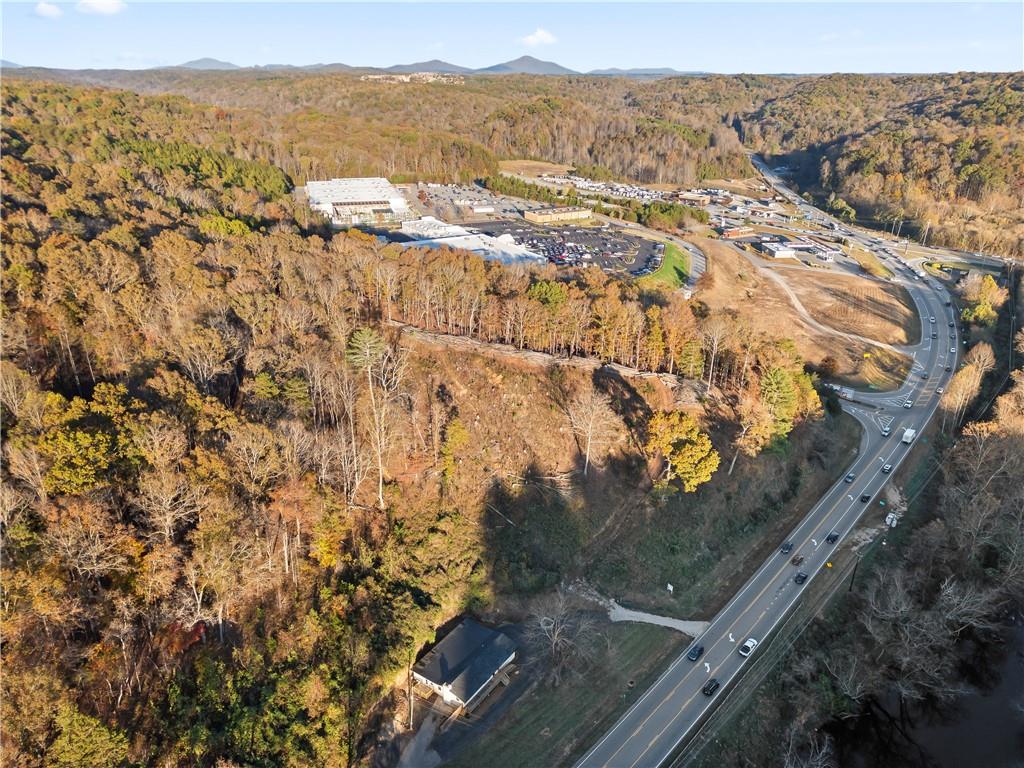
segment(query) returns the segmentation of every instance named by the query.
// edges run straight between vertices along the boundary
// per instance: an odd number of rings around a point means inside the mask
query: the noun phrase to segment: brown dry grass
[[[712,310],[728,311],[734,315],[742,329],[776,338],[788,338],[793,340],[802,357],[812,365],[818,365],[828,355],[838,361],[837,380],[852,386],[891,389],[901,383],[909,366],[909,360],[902,356],[881,354],[875,345],[852,342],[819,332],[804,323],[781,288],[762,275],[743,257],[726,244],[713,240],[701,239],[694,242],[708,254],[710,281],[701,288],[696,297]]]
[[[905,345],[918,343],[920,335],[920,326],[913,302],[906,290],[897,285],[868,280],[854,276],[833,272],[818,271],[810,272],[794,269],[784,271],[784,276],[791,288],[796,292],[807,311],[819,322],[841,331],[849,332],[894,345]]]
[[[532,160],[508,160],[499,162],[499,171],[529,177],[537,177],[543,174],[563,174],[572,169],[572,165],[559,164]]]

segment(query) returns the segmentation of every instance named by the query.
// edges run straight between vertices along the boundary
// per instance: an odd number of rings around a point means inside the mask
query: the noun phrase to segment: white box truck
[[[908,428],[904,431],[901,442],[907,444],[911,444],[916,436],[916,430]]]

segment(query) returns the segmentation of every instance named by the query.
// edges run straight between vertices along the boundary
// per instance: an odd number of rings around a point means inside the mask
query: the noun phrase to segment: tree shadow
[[[626,379],[616,370],[609,366],[604,366],[594,371],[592,378],[594,388],[610,397],[612,409],[622,420],[638,448],[643,445],[646,432],[646,426],[653,413],[646,401]]]
[[[485,497],[484,508],[486,557],[489,561],[493,584],[499,590],[523,594],[536,593],[556,586],[577,560],[583,543],[583,534],[580,523],[569,505],[569,489],[554,478],[545,475],[537,465],[531,463],[520,478],[493,478]]]

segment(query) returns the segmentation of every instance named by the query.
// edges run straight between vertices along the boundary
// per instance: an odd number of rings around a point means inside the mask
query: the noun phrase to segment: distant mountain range
[[[206,57],[186,62],[180,65],[180,68],[203,70],[233,70],[242,69],[238,65],[228,62],[208,57]]]
[[[462,66],[438,59],[383,67],[364,67],[348,65],[340,62],[299,66],[282,64],[272,64],[249,67],[242,67],[231,62],[209,57],[194,59],[175,66],[151,68],[155,70],[185,70],[219,72],[246,71],[278,71],[330,73],[335,72],[356,72],[406,74],[420,72],[459,75],[492,75],[515,74],[565,76],[571,75],[582,76],[625,77],[641,79],[651,79],[676,76],[697,76],[709,74],[705,72],[684,72],[669,68],[636,68],[628,69],[610,68],[581,72],[570,69],[555,62],[542,60],[531,56],[523,56],[513,60],[475,69]],[[0,64],[4,69],[49,69],[41,67],[28,67],[3,60]],[[82,71],[86,70],[59,70],[65,72]]]
[[[599,69],[584,73],[573,70],[554,62],[541,60],[531,56],[523,56],[516,59],[477,69],[465,67],[438,59],[386,67],[360,67],[337,63],[300,66],[284,65],[268,65],[249,68],[261,70],[301,70],[323,72],[371,71],[404,74],[419,72],[466,75],[483,74],[519,74],[564,76],[571,75],[615,76],[641,78],[654,78],[687,75],[702,75],[706,72],[683,72],[670,68]],[[237,70],[244,69],[232,63],[212,58],[201,58],[181,64],[178,68],[215,71]]]

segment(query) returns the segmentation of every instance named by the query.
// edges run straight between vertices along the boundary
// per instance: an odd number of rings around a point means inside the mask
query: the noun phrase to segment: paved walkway
[[[633,622],[653,624],[674,629],[691,637],[696,637],[702,634],[708,626],[708,622],[698,621],[686,621],[657,615],[625,608],[619,605],[613,600],[609,600],[610,606],[608,612],[609,617],[612,622]]]
[[[631,622],[652,624],[674,629],[691,637],[696,637],[703,633],[708,626],[708,622],[682,620],[630,609],[622,607],[614,600],[601,595],[596,588],[584,580],[578,580],[566,586],[567,590],[585,599],[598,604],[607,610],[609,618],[612,622]]]

